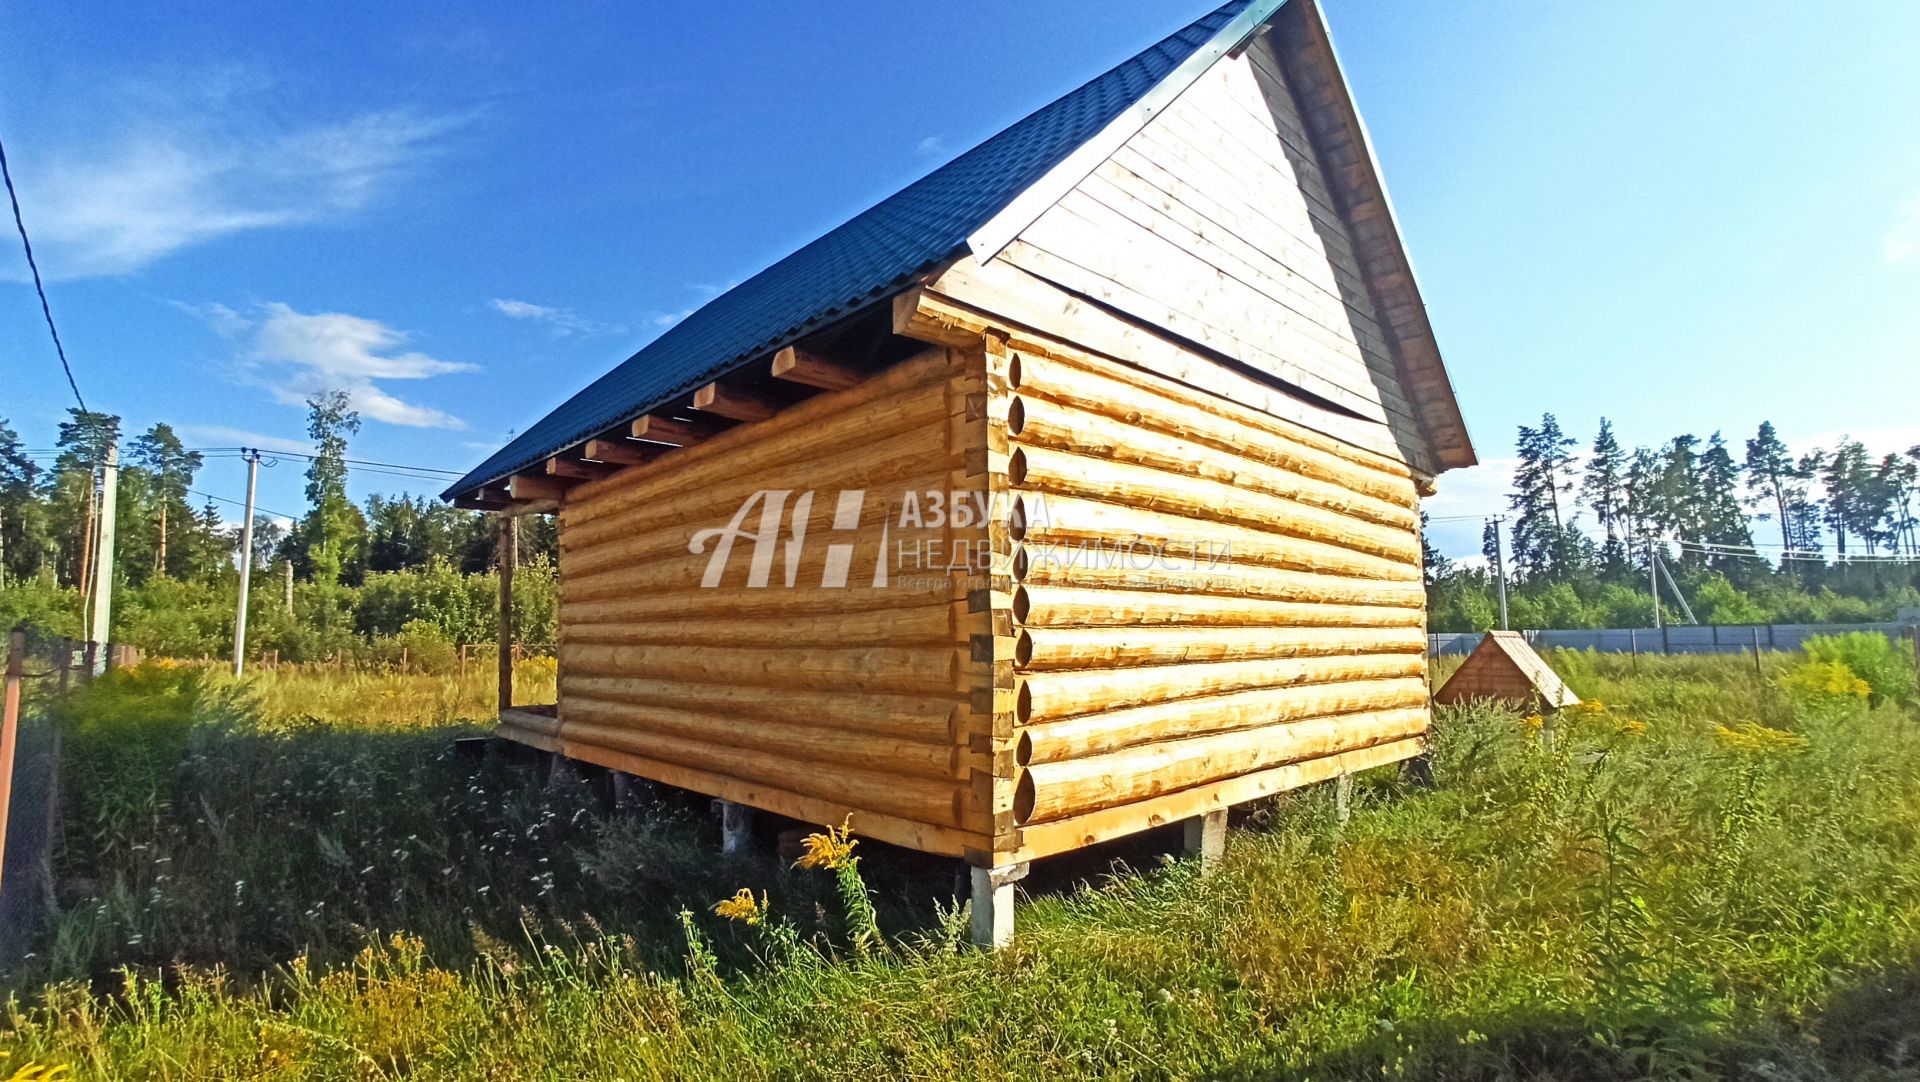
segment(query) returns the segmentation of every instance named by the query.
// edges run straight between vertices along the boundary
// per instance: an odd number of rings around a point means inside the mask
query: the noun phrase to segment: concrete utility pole
[[[1497,516],[1491,520],[1494,527],[1494,534],[1496,569],[1496,578],[1498,586],[1499,622],[1501,630],[1509,629],[1507,578],[1504,559],[1503,525],[1505,520],[1503,516]]]
[[[115,550],[115,538],[119,458],[116,440],[106,446],[101,471],[100,503],[96,527],[97,553],[93,562],[94,585],[89,626],[91,640],[102,644],[111,643],[111,599]],[[89,675],[99,675],[105,668],[106,652],[95,649]]]
[[[1649,576],[1652,601],[1653,627],[1658,630],[1664,625],[1660,602],[1659,563],[1653,538],[1649,537],[1648,541],[1649,559]]]
[[[243,671],[251,569],[256,487],[260,456],[258,449],[242,449],[248,465],[244,520],[241,532],[238,593],[234,638],[233,673],[239,677]]]

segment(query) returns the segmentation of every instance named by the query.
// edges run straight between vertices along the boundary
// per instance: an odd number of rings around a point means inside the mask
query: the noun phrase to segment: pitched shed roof
[[[881,300],[957,251],[1046,175],[1173,75],[1194,79],[1207,66],[1184,64],[1203,51],[1219,53],[1238,41],[1218,41],[1256,27],[1279,6],[1280,0],[1229,0],[1225,4],[1015,124],[899,192],[719,296],[571,398],[446,490],[448,499],[531,466],[548,455],[655,408],[826,323]]]
[[[1433,696],[1433,701],[1442,704],[1454,704],[1482,698],[1527,705],[1536,703],[1543,709],[1555,709],[1578,704],[1580,699],[1518,631],[1492,630],[1456,672]]]

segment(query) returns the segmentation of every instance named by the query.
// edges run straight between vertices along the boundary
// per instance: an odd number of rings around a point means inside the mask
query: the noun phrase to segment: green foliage
[[[1920,944],[1919,750],[1909,715],[1856,698],[1832,722],[1788,732],[1797,708],[1779,680],[1755,680],[1748,659],[1556,654],[1551,659],[1588,702],[1561,714],[1551,750],[1515,715],[1485,708],[1441,712],[1435,743],[1437,790],[1406,789],[1386,771],[1362,776],[1344,826],[1323,788],[1280,797],[1238,830],[1216,875],[1136,849],[1134,868],[1062,894],[1037,885],[1013,948],[995,955],[955,949],[964,915],[928,899],[952,878],[947,865],[873,849],[849,882],[759,858],[715,859],[713,826],[662,803],[611,816],[577,783],[543,784],[512,763],[461,764],[446,753],[447,729],[386,726],[378,683],[354,676],[361,724],[291,723],[271,715],[193,723],[161,817],[134,823],[111,850],[67,845],[66,902],[35,970],[17,976],[4,1065],[71,1063],[84,1079],[957,1077],[1168,1078],[1914,1079]],[[885,949],[856,949],[858,899],[876,904]],[[313,677],[285,677],[261,701],[322,701]],[[1769,676],[1785,677],[1791,659],[1768,656]]]
[[[1833,712],[1847,710],[1872,695],[1871,686],[1854,673],[1845,663],[1838,661],[1807,660],[1793,667],[1780,681],[1780,686],[1795,703],[1798,712],[1804,716],[1823,717]]]
[[[1809,638],[1802,648],[1813,662],[1840,665],[1869,686],[1874,703],[1892,703],[1905,706],[1915,704],[1916,682],[1915,664],[1911,653],[1897,645],[1885,635],[1868,632],[1852,632],[1839,635],[1822,635]]]

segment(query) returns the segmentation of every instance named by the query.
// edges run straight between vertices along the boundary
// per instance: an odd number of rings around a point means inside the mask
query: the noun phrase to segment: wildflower
[[[1714,736],[1717,741],[1732,749],[1760,754],[1775,752],[1797,751],[1807,746],[1806,738],[1798,734],[1749,723],[1736,728],[1723,725],[1717,726]]]
[[[1528,715],[1520,719],[1520,724],[1525,728],[1535,730],[1540,729],[1544,723],[1544,719],[1542,715],[1537,713]]]
[[[755,898],[750,888],[742,887],[730,898],[720,901],[713,906],[713,912],[723,918],[740,921],[750,926],[759,926],[765,921],[768,911],[768,903],[764,891],[760,899]]]
[[[1616,723],[1616,732],[1625,736],[1636,736],[1644,734],[1647,730],[1646,722],[1635,719],[1622,719]]]
[[[812,869],[817,868],[836,870],[851,864],[856,843],[850,838],[850,816],[838,827],[828,827],[825,833],[811,833],[803,841],[804,853],[795,863],[796,867]]]

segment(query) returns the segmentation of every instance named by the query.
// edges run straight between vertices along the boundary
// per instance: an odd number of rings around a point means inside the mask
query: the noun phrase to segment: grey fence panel
[[[1849,624],[1683,625],[1654,628],[1565,629],[1522,631],[1525,638],[1539,649],[1590,650],[1603,653],[1662,653],[1681,654],[1744,653],[1756,649],[1790,651],[1799,650],[1809,637],[1858,631],[1879,632],[1897,640],[1914,634],[1914,626],[1891,622]],[[1470,653],[1484,637],[1479,633],[1437,633],[1429,636],[1432,656],[1458,656]]]

